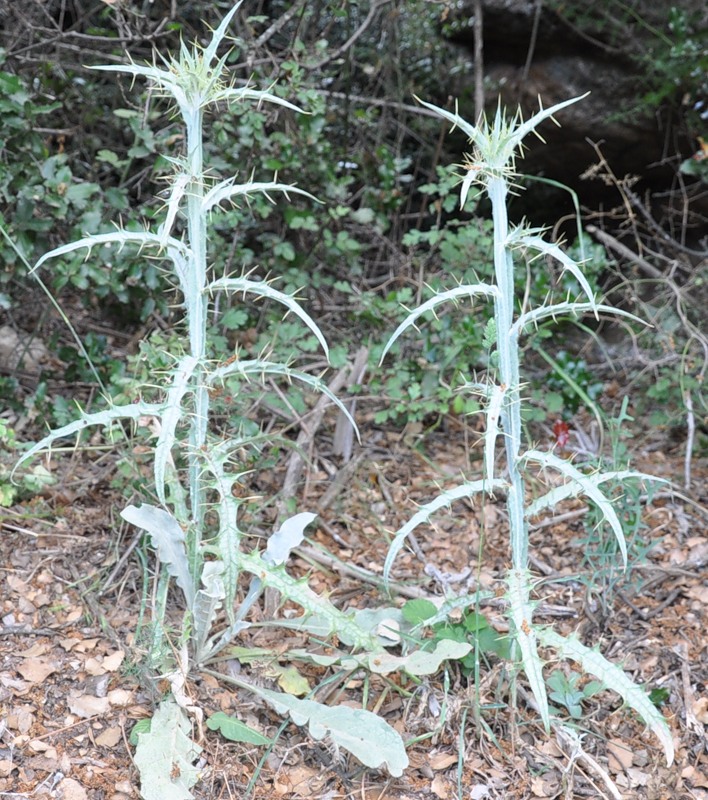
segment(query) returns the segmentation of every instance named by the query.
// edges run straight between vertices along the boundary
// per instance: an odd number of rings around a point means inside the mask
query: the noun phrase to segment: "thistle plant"
[[[483,478],[461,484],[445,492],[421,508],[395,536],[386,559],[384,573],[388,579],[394,559],[410,533],[436,511],[461,498],[484,494],[505,493],[509,526],[511,566],[506,576],[508,612],[515,645],[545,728],[549,729],[551,721],[539,645],[552,648],[563,658],[573,660],[615,692],[644,719],[662,743],[669,763],[673,760],[673,744],[666,722],[642,689],[630,680],[623,670],[580,642],[575,634],[565,638],[548,627],[538,626],[533,618],[532,579],[529,569],[528,519],[567,498],[584,494],[598,509],[612,530],[626,568],[627,548],[622,525],[608,497],[601,490],[602,483],[651,477],[629,470],[586,473],[552,451],[522,448],[522,386],[520,374],[520,338],[541,321],[560,317],[576,319],[587,313],[617,314],[635,319],[632,315],[602,304],[595,298],[578,262],[570,258],[559,246],[544,239],[542,230],[508,223],[507,201],[515,176],[515,159],[524,138],[544,120],[581,98],[575,98],[541,110],[525,123],[518,114],[509,120],[499,107],[491,124],[485,117],[475,127],[456,114],[427,103],[422,104],[467,134],[474,151],[463,158],[460,203],[464,207],[473,186],[480,186],[491,202],[494,231],[494,281],[459,286],[439,293],[412,311],[392,335],[383,353],[423,315],[459,299],[484,297],[493,303],[495,313],[485,334],[493,348],[490,374],[487,382],[466,381],[464,390],[484,397],[486,425],[484,440]],[[585,297],[557,302],[550,298],[539,307],[517,310],[514,288],[514,266],[519,257],[554,259],[576,279]],[[530,466],[559,473],[565,482],[527,505],[525,475]],[[497,442],[503,440],[502,468],[497,469]]]
[[[161,564],[152,623],[154,630],[150,661],[170,681],[171,693],[159,706],[150,731],[140,732],[135,760],[142,774],[144,798],[188,798],[198,775],[193,763],[200,749],[189,737],[190,723],[187,712],[200,716],[183,689],[189,670],[204,668],[249,626],[247,613],[267,587],[303,608],[302,617],[289,621],[294,628],[314,629],[321,638],[333,634],[353,649],[354,666],[391,671],[402,664],[386,665],[379,659],[387,642],[374,633],[375,625],[339,609],[285,570],[285,562],[316,515],[304,511],[284,521],[262,552],[248,549],[240,518],[241,498],[234,490],[246,471],[240,453],[261,444],[262,437],[237,428],[226,436],[211,426],[212,398],[224,390],[237,399],[240,385],[270,378],[299,382],[326,395],[349,417],[347,410],[320,379],[268,358],[240,359],[236,353],[216,363],[210,359],[207,322],[217,311],[219,294],[250,295],[275,301],[310,329],[327,355],[327,344],[318,326],[293,297],[247,275],[216,277],[210,267],[208,225],[222,204],[235,203],[256,193],[312,196],[294,186],[274,181],[238,183],[235,176],[216,180],[204,164],[205,115],[208,110],[246,102],[275,104],[298,114],[302,109],[271,92],[233,85],[227,80],[226,55],[216,56],[239,3],[215,30],[207,47],[181,45],[179,58],[162,58],[162,64],[96,67],[150,80],[155,90],[173,101],[184,125],[185,155],[169,159],[174,166],[160,227],[155,231],[118,230],[89,236],[49,251],[33,266],[35,271],[69,253],[86,249],[88,258],[96,258],[107,247],[133,247],[171,270],[181,295],[183,354],[172,354],[173,365],[160,385],[145,387],[145,396],[158,395],[158,400],[113,404],[50,432],[25,453],[18,466],[64,437],[76,436],[90,426],[110,427],[126,419],[155,436],[151,486],[158,504],[130,505],[121,512],[124,519],[147,532]],[[370,767],[384,767],[399,776],[408,762],[400,735],[372,712],[342,706],[334,708],[260,688],[241,679],[221,677],[251,691],[298,724],[307,724],[315,739],[327,735]],[[179,589],[185,611],[177,641],[166,642],[165,619],[173,579]],[[469,652],[458,645],[428,657],[423,669],[435,670],[445,658]],[[234,721],[215,721],[213,727],[233,733]]]

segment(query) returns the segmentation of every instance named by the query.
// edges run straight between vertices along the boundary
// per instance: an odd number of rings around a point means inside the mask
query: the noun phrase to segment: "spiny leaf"
[[[121,516],[128,522],[148,532],[161,560],[167,568],[169,574],[173,576],[184,593],[188,608],[193,609],[195,594],[185,547],[185,534],[178,522],[171,514],[163,509],[147,504],[139,506],[130,505],[121,512]]]
[[[587,647],[581,643],[575,634],[565,638],[550,628],[543,627],[537,632],[542,645],[554,648],[562,657],[579,663],[586,672],[592,674],[601,681],[604,686],[618,693],[627,705],[634,709],[659,740],[664,750],[669,767],[674,761],[674,750],[673,739],[667,721],[652,702],[650,696],[639,686],[618,666],[612,663],[596,650]]]
[[[474,297],[478,295],[493,297],[499,297],[499,290],[495,285],[483,284],[465,285],[459,286],[447,291],[441,292],[412,311],[393,333],[386,344],[381,356],[380,363],[383,361],[390,348],[403,332],[415,324],[418,318],[424,314],[442,304],[455,301],[461,297]]]
[[[465,498],[469,498],[480,493],[492,494],[495,489],[501,489],[506,487],[506,483],[498,479],[493,480],[478,480],[463,484],[440,494],[437,498],[422,506],[419,510],[396,534],[391,544],[385,561],[383,574],[384,580],[388,582],[392,564],[407,538],[417,526],[425,522],[437,511],[446,507],[450,507],[454,501]]]
[[[610,501],[597,487],[597,482],[590,476],[584,474],[569,462],[549,452],[529,450],[521,457],[521,461],[533,461],[544,467],[551,467],[568,478],[577,486],[595,503],[614,532],[622,557],[625,568],[627,564],[627,547],[623,529],[620,521]]]

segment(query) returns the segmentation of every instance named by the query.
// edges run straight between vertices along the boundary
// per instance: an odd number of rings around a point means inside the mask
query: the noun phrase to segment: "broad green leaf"
[[[130,734],[129,741],[133,746],[137,746],[141,734],[147,733],[151,730],[152,718],[146,718],[137,721],[133,727]]]
[[[404,619],[412,625],[423,623],[428,619],[436,614],[438,610],[434,603],[424,598],[417,598],[407,601],[404,605],[401,610]]]
[[[228,715],[223,712],[216,712],[207,719],[206,724],[210,730],[218,731],[227,739],[231,741],[257,745],[270,745],[272,740],[234,717]]]
[[[393,777],[400,777],[409,763],[400,734],[377,715],[364,709],[357,709],[342,705],[330,707],[308,699],[300,699],[249,684],[247,688],[265,700],[281,715],[289,715],[293,722],[301,727],[307,725],[311,736],[317,741],[329,736],[335,744],[356,756],[365,766],[375,769],[385,767]]]
[[[191,725],[183,709],[173,699],[169,698],[160,703],[153,717],[150,730],[140,734],[134,758],[134,762],[140,772],[141,786],[141,795],[144,800],[192,800],[193,796],[189,790],[196,784],[200,773],[194,764],[201,752],[201,748],[190,737]]]
[[[171,514],[163,509],[147,504],[139,506],[130,505],[121,512],[121,516],[128,522],[147,531],[158,554],[161,561],[166,567],[170,575],[175,577],[177,583],[183,591],[189,609],[193,609],[195,596],[192,578],[189,571],[189,565],[185,545],[185,534],[178,522]]]
[[[277,682],[280,687],[285,693],[298,697],[302,697],[310,693],[311,688],[306,678],[300,673],[296,667],[291,665],[286,667],[276,666],[271,666],[271,669],[275,671],[277,675]]]

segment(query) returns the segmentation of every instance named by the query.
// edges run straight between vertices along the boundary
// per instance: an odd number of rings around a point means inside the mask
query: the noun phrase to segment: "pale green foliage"
[[[195,763],[202,749],[191,739],[191,724],[185,711],[173,699],[166,699],[160,703],[153,717],[149,731],[140,734],[134,758],[135,763],[140,771],[142,780],[141,795],[146,800],[192,800],[193,796],[190,791],[197,781],[199,773]]]
[[[539,640],[577,661],[615,691],[651,726],[663,745],[669,764],[673,759],[673,746],[666,722],[649,701],[646,693],[600,654],[582,647],[575,639],[566,639],[535,625],[529,568],[527,516],[564,498],[583,494],[594,503],[612,529],[625,565],[628,553],[621,523],[610,501],[600,489],[602,482],[630,477],[649,477],[629,471],[587,474],[552,452],[522,449],[520,338],[542,320],[564,317],[577,318],[588,312],[629,315],[597,302],[579,264],[559,247],[543,239],[540,230],[521,225],[513,229],[507,217],[507,201],[515,175],[514,161],[524,139],[540,122],[580,99],[576,98],[540,111],[526,122],[518,114],[509,120],[499,108],[491,123],[484,117],[478,126],[471,125],[460,116],[427,103],[422,104],[464,131],[474,148],[473,153],[464,157],[459,203],[463,208],[473,184],[482,187],[491,201],[494,230],[494,282],[462,286],[441,293],[410,313],[393,334],[384,352],[426,312],[462,297],[484,296],[494,303],[494,321],[488,331],[496,369],[489,372],[486,385],[468,380],[465,388],[486,400],[484,479],[461,484],[422,507],[394,538],[383,570],[386,577],[406,537],[435,511],[462,497],[504,489],[510,532],[511,566],[507,575],[508,613],[517,650],[544,725],[548,729],[551,724],[542,659],[538,651]],[[517,312],[513,266],[520,253],[531,260],[541,256],[555,260],[575,278],[584,299],[568,298],[558,302],[550,298],[540,306]],[[565,483],[537,501],[529,508],[525,507],[526,494],[524,472],[530,462],[565,479]],[[504,471],[496,472],[497,442],[503,441]]]
[[[352,753],[367,766],[374,768],[385,766],[392,776],[401,776],[408,765],[408,759],[400,736],[377,715],[364,709],[357,709],[344,706],[328,707],[307,699],[301,699],[250,685],[251,690],[264,699],[280,714],[289,714],[292,721],[301,726],[307,725],[312,738],[319,740],[327,736],[337,745]]]

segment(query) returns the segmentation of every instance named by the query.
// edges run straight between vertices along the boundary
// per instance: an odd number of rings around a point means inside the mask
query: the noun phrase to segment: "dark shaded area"
[[[641,179],[635,189],[640,193],[689,193],[693,212],[705,216],[708,202],[700,186],[680,185],[675,178],[679,165],[696,151],[698,137],[704,128],[699,111],[706,108],[705,85],[698,62],[690,81],[664,75],[670,59],[679,57],[668,37],[695,35],[697,41],[706,40],[705,27],[708,20],[705,4],[687,0],[672,5],[691,28],[684,34],[675,27],[668,7],[642,2],[623,4],[611,2],[589,9],[585,3],[543,3],[509,0],[488,0],[483,3],[485,77],[488,114],[495,110],[497,92],[507,108],[520,107],[526,117],[538,109],[539,97],[546,106],[590,92],[587,98],[559,114],[560,128],[547,121],[540,129],[547,145],[530,138],[521,171],[558,181],[579,190],[583,204],[595,210],[614,206],[620,198],[617,192],[600,181],[583,181],[582,175],[598,161],[597,145],[611,170],[620,180],[630,174]],[[473,51],[474,5],[467,2],[447,28],[449,39]],[[570,211],[566,194],[554,192],[556,202],[548,209],[549,194],[544,192],[543,214]],[[691,76],[691,54],[686,43],[687,78]],[[520,204],[531,215],[538,203]],[[470,117],[474,112],[461,102],[461,113]],[[662,101],[653,106],[648,97]]]

